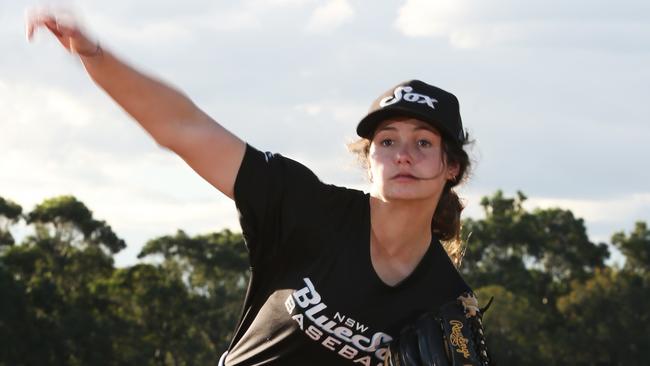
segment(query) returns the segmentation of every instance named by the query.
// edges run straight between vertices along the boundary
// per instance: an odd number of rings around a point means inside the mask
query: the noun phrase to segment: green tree
[[[140,258],[159,255],[164,258],[163,267],[168,271],[184,278],[200,309],[197,313],[199,323],[207,334],[217,350],[224,350],[227,346],[239,316],[249,276],[249,262],[242,235],[226,230],[216,233],[191,237],[179,230],[174,236],[165,236],[149,241],[139,254]]]
[[[492,285],[479,288],[475,290],[478,297],[484,299],[494,298],[493,302],[485,313],[483,319],[486,335],[488,350],[498,364],[507,365],[545,365],[552,364],[554,357],[545,351],[551,341],[545,333],[540,331],[544,326],[544,316],[531,305],[527,297],[520,296],[499,285]]]
[[[91,289],[93,282],[110,276],[114,269],[111,254],[124,247],[124,243],[104,222],[93,219],[91,212],[80,202],[73,197],[65,196],[45,200],[27,215],[27,222],[34,227],[34,235],[27,236],[21,245],[11,247],[2,255],[0,265],[12,278],[5,277],[3,292],[7,292],[17,300],[6,313],[17,317],[3,319],[3,323],[15,322],[16,318],[24,325],[19,328],[24,338],[10,338],[7,343],[6,362],[13,365],[59,364],[74,365],[88,364],[99,365],[109,365],[114,358],[111,352],[111,333],[106,331],[110,327],[101,315],[107,305],[106,300],[92,296]]]
[[[201,303],[195,301],[181,278],[161,267],[147,264],[139,264],[132,267],[117,270],[110,279],[96,284],[95,291],[111,299],[111,313],[115,324],[120,324],[113,329],[113,351],[119,354],[119,364],[130,365],[134,364],[151,365],[195,365],[212,364],[219,355],[205,332],[197,314],[201,310]]]
[[[8,200],[0,199],[0,365],[200,365],[214,363],[227,344],[239,314],[249,276],[249,262],[242,235],[228,231],[192,236],[182,231],[150,240],[138,256],[151,259],[157,264],[142,264],[115,270],[112,256],[126,246],[107,223],[96,219],[85,205],[70,195],[45,200],[24,217],[34,232],[17,245],[9,231],[23,218],[22,207]],[[650,233],[645,222],[638,222],[632,231],[614,233],[611,241],[626,257],[625,266],[610,268],[603,265],[608,253],[605,245],[592,243],[586,234],[583,220],[560,208],[527,210],[523,207],[526,197],[519,191],[515,197],[506,197],[500,191],[482,200],[485,218],[464,221],[464,234],[470,236],[467,253],[461,270],[482,301],[494,295],[495,301],[484,318],[490,351],[499,364],[542,365],[646,364],[650,362],[642,352],[650,347],[646,329],[650,328],[650,320],[642,306],[650,300]]]
[[[503,305],[496,301],[492,312],[514,317],[507,322],[503,319],[491,328],[497,339],[493,347],[500,364],[553,364],[545,356],[555,343],[554,337],[559,334],[566,325],[564,317],[557,308],[557,299],[571,291],[570,281],[584,282],[605,266],[604,261],[609,254],[605,243],[595,244],[589,240],[583,220],[575,217],[571,211],[558,208],[527,210],[523,206],[527,196],[520,192],[514,197],[505,197],[500,190],[493,195],[482,199],[485,217],[477,220],[471,219],[465,220],[463,227],[464,236],[469,237],[467,251],[461,270],[469,284],[475,288],[502,288],[502,296],[516,302]],[[540,327],[535,332],[531,333],[530,323]],[[523,320],[526,313],[535,320]]]
[[[114,254],[125,248],[126,244],[122,239],[118,238],[109,225],[104,221],[94,219],[90,210],[73,196],[61,196],[45,200],[37,206],[27,215],[27,222],[35,226],[37,238],[53,238],[55,243],[60,243],[62,247],[77,246],[77,247],[98,246],[109,253]]]
[[[10,226],[16,224],[20,220],[22,213],[22,207],[12,201],[4,199],[3,197],[0,197],[0,249],[4,246],[10,246],[15,244],[15,241],[10,231]]]
[[[589,240],[583,220],[574,217],[571,211],[557,208],[545,209],[536,209],[530,213],[522,206],[527,197],[519,191],[514,198],[506,198],[500,190],[491,197],[484,197],[481,202],[486,217],[480,220],[468,219],[464,221],[463,230],[465,237],[469,237],[467,251],[461,269],[467,278],[476,286],[499,284],[517,292],[525,292],[538,295],[540,299],[554,295],[548,291],[567,291],[565,284],[569,279],[580,278],[587,278],[595,268],[602,268],[609,253],[605,243],[595,244]]]
[[[556,341],[551,352],[559,359],[575,365],[650,365],[650,356],[646,353],[650,346],[650,338],[647,333],[650,328],[650,315],[646,312],[648,302],[650,302],[650,275],[607,268],[596,272],[593,277],[583,282],[579,281],[572,282],[571,291],[558,300],[558,307],[566,324],[554,334]]]
[[[612,238],[612,244],[618,248],[626,258],[625,263],[625,268],[628,270],[635,271],[641,273],[646,273],[650,272],[650,231],[648,228],[646,222],[636,222],[634,230],[627,236],[623,231],[615,233]]]
[[[121,269],[114,268],[112,255],[125,247],[125,243],[115,234],[107,223],[96,219],[85,205],[72,196],[62,196],[44,200],[26,215],[26,221],[34,231],[18,246],[6,239],[0,257],[0,365],[201,365],[214,363],[226,346],[240,310],[248,277],[248,261],[242,237],[229,231],[191,237],[180,231],[175,235],[152,239],[142,251],[141,256],[162,256],[163,262],[159,265],[141,264]],[[0,216],[3,232],[9,232],[10,226],[19,220],[22,208],[3,199]]]

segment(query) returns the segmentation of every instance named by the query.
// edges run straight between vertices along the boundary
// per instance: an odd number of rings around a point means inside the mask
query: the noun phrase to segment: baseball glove
[[[488,356],[482,324],[482,313],[491,305],[492,299],[482,310],[478,306],[478,301],[472,293],[464,293],[454,301],[444,304],[437,313],[430,312],[421,316],[415,324],[405,327],[401,332],[399,338],[390,343],[384,361],[384,366],[494,366],[493,360]]]

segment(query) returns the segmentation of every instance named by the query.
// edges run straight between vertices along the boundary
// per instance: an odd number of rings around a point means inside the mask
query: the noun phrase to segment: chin
[[[375,183],[371,189],[374,192],[385,201],[395,201],[399,200],[410,201],[437,200],[441,193],[442,187],[438,187],[430,182],[418,182],[414,184],[399,182],[394,182],[389,180],[387,181],[379,182]]]
[[[436,196],[430,192],[424,192],[408,189],[393,189],[391,190],[387,190],[380,192],[382,197],[387,201],[398,200],[431,200]]]

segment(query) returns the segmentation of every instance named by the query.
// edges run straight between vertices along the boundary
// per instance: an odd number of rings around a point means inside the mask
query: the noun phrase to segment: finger
[[[92,41],[85,36],[72,16],[67,17],[55,15],[51,12],[45,11],[41,11],[43,12],[30,14],[27,24],[27,38],[31,39],[36,30],[40,27],[47,28],[68,51],[82,54],[88,48],[92,47],[92,53],[97,48],[96,43]],[[75,45],[73,51],[73,44]]]
[[[47,26],[48,22],[51,26],[55,21],[53,17],[41,14],[33,14],[26,20],[26,33],[28,40],[32,39],[35,32],[39,27]],[[47,27],[50,28],[52,27]]]
[[[27,36],[28,40],[32,40],[33,37],[35,32],[38,28],[43,26],[47,27],[47,24],[43,22],[40,20],[36,20],[29,22],[27,25]]]
[[[72,37],[75,36],[79,36],[80,34],[79,28],[76,26],[72,26],[63,24],[57,21],[56,26],[58,31],[63,35]]]
[[[61,38],[63,35],[63,34],[60,30],[58,25],[55,21],[51,20],[48,20],[43,23],[57,38]]]
[[[26,33],[28,40],[31,40],[37,27],[40,25],[41,18],[37,15],[33,14],[29,14],[26,20]]]
[[[32,41],[31,40],[33,36],[34,28],[33,23],[29,22],[26,25],[26,36],[28,41]]]
[[[42,26],[48,29],[57,39],[61,45],[69,51],[70,51],[70,37],[66,36],[60,31],[54,18],[48,18],[46,19],[40,19],[37,23],[33,23],[36,28]]]
[[[76,23],[65,24],[61,22],[57,22],[57,29],[62,35],[69,44],[73,40],[75,44],[75,51],[81,54],[85,52],[88,53],[92,53],[96,52],[97,42],[89,38]]]
[[[25,21],[26,29],[25,27],[26,35],[27,39],[30,40],[32,39],[34,32],[35,24],[37,16],[37,12],[35,8],[29,8],[25,10]]]

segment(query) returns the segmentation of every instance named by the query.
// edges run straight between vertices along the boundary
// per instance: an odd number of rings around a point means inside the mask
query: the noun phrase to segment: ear
[[[457,181],[459,177],[458,177],[460,169],[460,164],[458,162],[448,165],[447,170],[447,180],[452,181]]]

